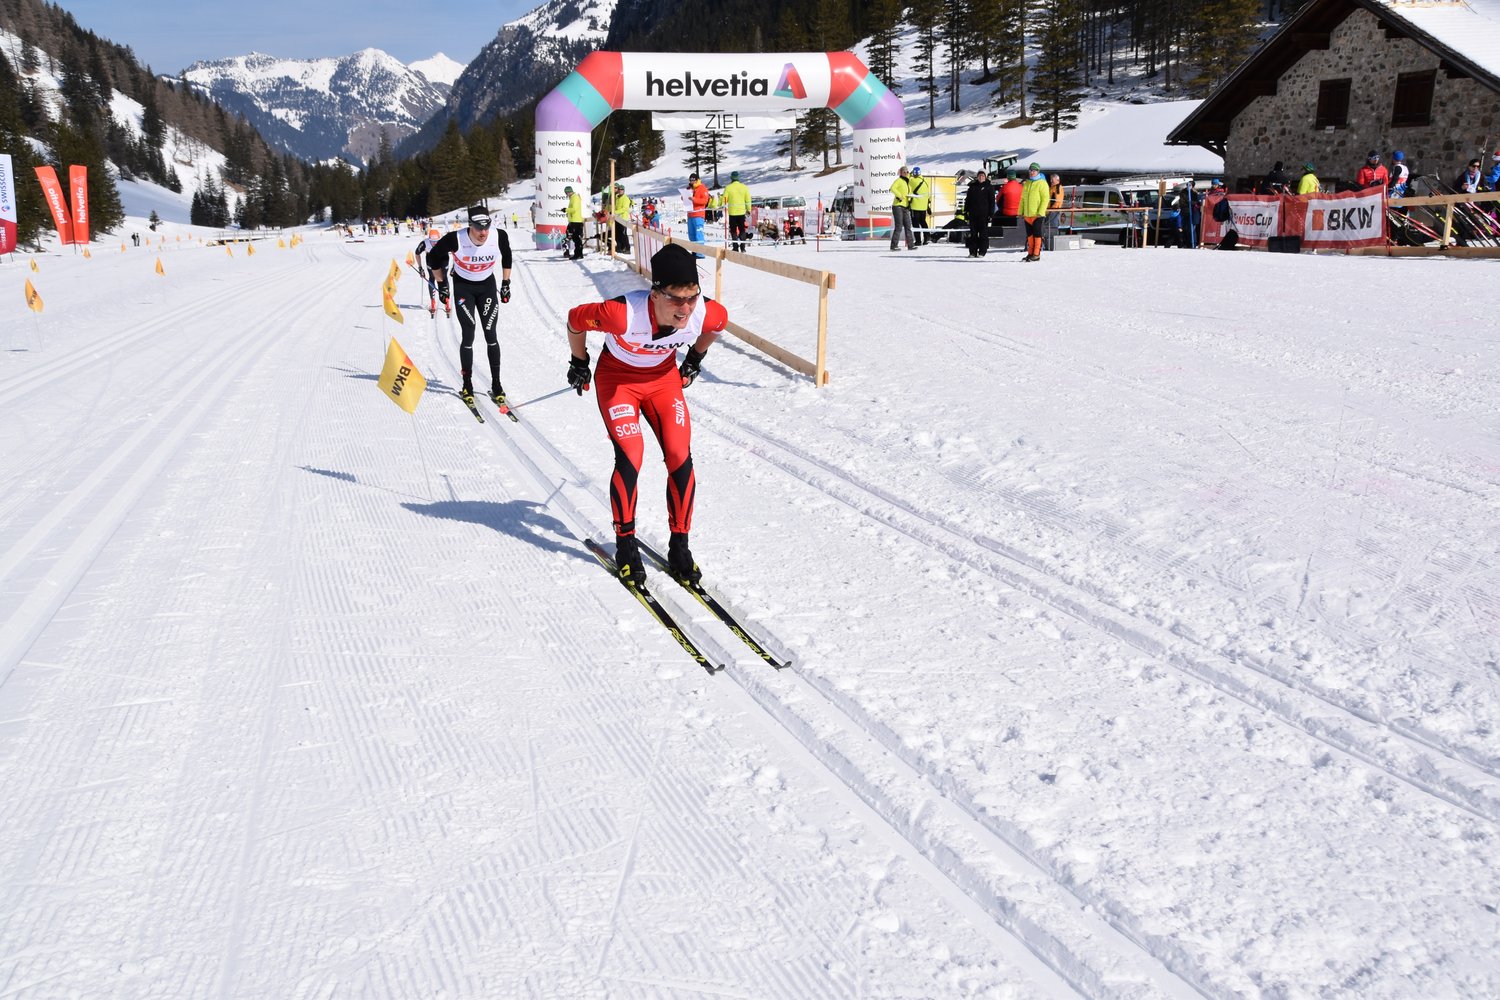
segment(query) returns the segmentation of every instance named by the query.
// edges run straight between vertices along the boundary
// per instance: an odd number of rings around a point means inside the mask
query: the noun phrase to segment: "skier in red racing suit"
[[[581,396],[591,382],[585,334],[594,330],[605,334],[605,346],[591,380],[597,383],[597,400],[614,448],[615,464],[610,493],[616,540],[616,561],[621,578],[628,583],[644,580],[644,568],[635,534],[637,483],[645,451],[641,422],[648,424],[661,445],[668,476],[666,496],[670,530],[668,564],[671,575],[684,583],[696,583],[702,577],[689,548],[695,486],[691,451],[691,422],[682,391],[698,376],[705,353],[728,323],[725,307],[702,296],[695,258],[679,245],[669,244],[651,257],[652,289],[633,292],[612,300],[576,306],[568,313],[568,337],[571,355],[567,381]],[[681,365],[675,363],[678,346],[689,345]]]

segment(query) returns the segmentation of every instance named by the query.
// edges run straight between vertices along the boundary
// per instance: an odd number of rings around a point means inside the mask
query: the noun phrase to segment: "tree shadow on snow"
[[[545,551],[560,553],[589,562],[595,561],[583,550],[580,542],[563,522],[545,513],[543,505],[530,501],[514,500],[502,503],[483,501],[442,501],[431,503],[402,503],[403,508],[424,516],[480,525],[529,543]]]

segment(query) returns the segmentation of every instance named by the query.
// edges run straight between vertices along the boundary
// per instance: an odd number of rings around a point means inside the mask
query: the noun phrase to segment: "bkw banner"
[[[1235,230],[1240,245],[1263,248],[1271,237],[1298,236],[1303,249],[1348,249],[1370,246],[1385,246],[1387,239],[1387,221],[1383,189],[1305,196],[1281,195],[1227,195],[1232,220],[1222,223],[1214,219],[1214,208],[1221,199],[1217,197],[1205,200],[1202,213],[1203,244],[1218,244],[1227,229]]]

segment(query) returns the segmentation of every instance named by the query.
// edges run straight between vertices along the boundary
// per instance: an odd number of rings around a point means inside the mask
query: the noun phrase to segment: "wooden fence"
[[[650,277],[649,260],[651,253],[645,250],[647,243],[655,247],[675,243],[715,261],[714,299],[722,301],[724,264],[728,262],[815,286],[818,290],[817,315],[817,338],[815,359],[810,361],[730,320],[726,329],[737,338],[794,370],[812,377],[816,386],[826,385],[831,378],[826,366],[828,330],[828,294],[836,286],[836,277],[833,273],[779,261],[769,260],[750,254],[676,238],[664,232],[634,223],[633,228],[633,259],[619,257],[644,276]]]

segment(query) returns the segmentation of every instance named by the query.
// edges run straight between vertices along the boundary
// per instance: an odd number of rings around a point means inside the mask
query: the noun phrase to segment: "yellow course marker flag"
[[[401,312],[399,307],[388,289],[383,289],[383,307],[387,316],[404,325],[404,317]]]
[[[380,389],[402,409],[410,414],[414,412],[426,386],[426,379],[394,338],[391,338],[379,383]]]
[[[158,257],[155,263],[155,273],[158,275],[164,276],[165,272],[161,259]]]
[[[44,309],[44,304],[42,298],[35,288],[30,279],[27,279],[25,283],[25,295],[28,308],[37,313],[42,313]]]

